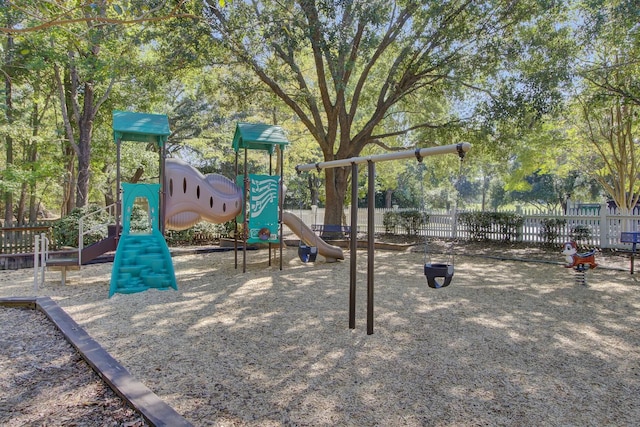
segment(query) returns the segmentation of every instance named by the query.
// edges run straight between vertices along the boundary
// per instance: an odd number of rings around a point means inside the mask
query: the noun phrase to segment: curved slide
[[[344,255],[342,249],[339,247],[328,244],[323,240],[297,216],[291,212],[283,211],[282,222],[288,227],[307,245],[317,247],[319,254],[325,257],[327,262],[334,262],[337,260],[344,260]]]

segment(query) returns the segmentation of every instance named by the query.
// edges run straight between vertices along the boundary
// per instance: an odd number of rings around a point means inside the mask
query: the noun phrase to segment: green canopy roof
[[[240,149],[254,149],[267,151],[273,155],[275,145],[279,145],[282,148],[289,144],[284,132],[280,126],[261,124],[241,123],[237,123],[232,146],[237,153]]]
[[[156,143],[159,146],[163,146],[171,132],[169,128],[169,123],[166,115],[141,113],[120,111],[115,110],[113,113],[113,126],[114,140],[118,143],[121,141],[131,141]]]

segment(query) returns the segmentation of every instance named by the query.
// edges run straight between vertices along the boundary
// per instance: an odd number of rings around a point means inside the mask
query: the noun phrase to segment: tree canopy
[[[284,161],[292,205],[326,204],[327,223],[339,223],[349,195],[350,168],[327,170],[323,181],[318,174],[295,176],[294,164],[346,158],[371,153],[468,141],[475,146],[465,162],[464,202],[485,204],[494,191],[492,201],[525,200],[541,200],[530,192],[543,183],[555,183],[561,205],[566,194],[590,194],[578,172],[590,175],[620,205],[634,206],[638,189],[635,149],[638,125],[640,31],[637,22],[640,7],[633,0],[564,2],[551,0],[429,1],[294,0],[249,2],[208,0],[155,1],[0,1],[2,92],[0,130],[4,145],[1,185],[5,219],[35,217],[39,200],[63,213],[89,202],[108,203],[115,198],[114,151],[110,129],[111,109],[124,109],[168,114],[173,132],[169,140],[170,152],[208,170],[232,174],[231,134],[236,121],[260,121],[284,126],[293,144]],[[434,206],[445,206],[458,172],[457,158],[440,160],[420,175],[415,164],[381,166],[377,188],[387,196],[386,202],[420,206],[423,198]],[[139,146],[125,159],[124,174],[133,179],[157,179],[155,156]],[[596,167],[584,170],[585,158]],[[258,168],[263,161],[251,158]]]
[[[524,1],[519,2],[501,1],[472,2],[455,0],[435,2],[357,1],[290,1],[281,2],[263,1],[251,3],[233,2],[222,7],[214,2],[205,2],[205,14],[213,35],[232,54],[231,59],[247,67],[294,112],[320,146],[325,160],[342,159],[359,155],[366,146],[374,144],[387,149],[417,145],[438,145],[433,130],[460,126],[460,119],[453,108],[439,109],[437,105],[457,100],[470,90],[478,92],[493,105],[500,96],[491,89],[495,82],[509,81],[501,86],[516,92],[521,97],[503,96],[499,102],[516,102],[515,107],[530,106],[537,114],[545,114],[557,80],[539,68],[533,72],[499,74],[509,62],[549,45],[535,45],[541,37],[529,38],[532,33],[549,36],[555,32],[553,25],[543,18],[561,6],[552,2]],[[339,221],[347,186],[348,170],[326,170],[327,221]]]

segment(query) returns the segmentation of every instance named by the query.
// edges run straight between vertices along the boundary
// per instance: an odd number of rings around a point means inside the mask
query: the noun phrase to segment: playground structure
[[[452,153],[456,153],[462,158],[471,148],[471,144],[465,142],[461,143],[435,147],[401,151],[378,155],[359,157],[299,165],[294,168],[299,173],[304,171],[319,170],[330,168],[351,166],[352,186],[352,200],[358,200],[358,182],[356,178],[358,174],[358,165],[364,163],[368,164],[368,200],[367,291],[367,335],[373,334],[374,326],[374,271],[375,261],[374,256],[375,240],[373,223],[375,223],[375,163],[381,161],[399,160],[415,157],[419,163],[424,157]],[[351,219],[350,254],[349,329],[355,329],[356,285],[357,267],[356,255],[357,251],[357,210],[352,208]],[[424,272],[431,287],[441,287],[448,286],[453,275],[453,266],[446,266],[438,264],[424,265]],[[443,280],[440,286],[436,286],[435,279],[442,276]]]
[[[232,145],[236,154],[235,161],[236,181],[242,193],[242,209],[236,220],[234,236],[235,268],[238,269],[238,244],[242,241],[242,270],[246,271],[248,245],[258,243],[269,244],[269,265],[271,265],[272,244],[278,244],[280,253],[280,270],[282,270],[282,254],[283,246],[282,229],[283,223],[308,244],[318,248],[318,252],[329,262],[344,258],[341,248],[327,244],[319,237],[296,216],[283,210],[284,191],[283,168],[283,151],[289,143],[281,127],[263,124],[237,123]],[[257,150],[269,154],[269,175],[248,174],[248,150]],[[243,162],[242,175],[240,171],[240,152],[243,152]],[[274,175],[273,158],[276,152],[278,159]]]
[[[236,178],[239,185],[219,174],[203,174],[182,160],[166,158],[165,143],[170,133],[167,116],[115,111],[113,115],[114,138],[117,145],[117,186],[122,188],[122,203],[118,192],[118,206],[122,205],[123,224],[115,255],[109,294],[139,292],[150,288],[165,289],[177,289],[172,261],[164,236],[164,229],[184,230],[203,220],[215,223],[222,223],[236,218],[236,231],[234,235],[235,265],[238,266],[238,236],[242,235],[243,271],[246,271],[246,245],[257,243],[269,243],[269,264],[271,264],[271,244],[280,244],[280,269],[282,269],[282,224],[286,225],[295,233],[302,236],[311,244],[317,245],[320,253],[329,261],[344,259],[341,249],[325,243],[293,214],[282,211],[283,187],[282,168],[284,147],[289,143],[280,127],[261,124],[237,123],[232,146],[236,152]],[[155,142],[160,152],[160,184],[140,184],[120,183],[120,144],[124,141]],[[268,151],[270,157],[269,174],[273,171],[272,158],[278,147],[280,175],[249,175],[247,168],[247,149]],[[132,233],[130,219],[134,204],[140,199],[146,199],[151,229],[151,233]],[[244,150],[244,170],[242,175],[238,174],[238,157],[240,150]],[[116,230],[120,230],[119,215],[116,215]],[[243,233],[238,233],[238,223],[242,224]]]
[[[234,233],[234,258],[235,268],[238,269],[238,236],[241,236],[243,257],[242,264],[243,273],[246,272],[247,254],[247,245],[254,243],[268,243],[269,253],[269,265],[271,265],[271,252],[273,243],[279,244],[280,260],[279,267],[282,271],[282,252],[283,248],[282,229],[283,161],[283,153],[285,146],[289,144],[283,130],[278,126],[270,126],[262,124],[237,123],[232,144],[235,154],[235,172],[237,184],[241,188],[243,201],[241,213],[236,219]],[[248,174],[248,150],[256,150],[263,151],[269,154],[269,175]],[[273,155],[277,150],[278,156],[277,171],[273,176]],[[239,161],[239,156],[241,149],[244,155],[243,172],[240,176]]]
[[[167,158],[165,166],[165,188],[167,188],[165,222],[167,229],[176,230],[186,229],[203,220],[214,223],[223,223],[232,219],[241,214],[243,197],[242,189],[229,179],[219,174],[210,174],[204,175],[192,166],[179,159]],[[328,262],[344,259],[342,248],[328,244],[323,240],[296,215],[284,210],[281,215],[282,221],[291,231],[311,246],[318,247],[318,253],[325,257]],[[248,243],[263,242],[263,239],[253,237]]]
[[[116,227],[117,245],[110,282],[109,297],[117,293],[130,293],[139,292],[152,288],[163,290],[172,288],[177,290],[175,275],[170,253],[164,237],[164,187],[163,183],[165,164],[166,142],[170,134],[168,116],[117,111],[113,111],[114,140],[117,146],[117,189],[122,188],[122,199],[119,191],[117,191],[117,206],[121,207],[121,211],[116,208]],[[155,143],[160,152],[160,184],[143,184],[121,183],[121,145],[123,141]],[[149,217],[150,232],[136,233],[131,230],[130,222],[134,204],[145,201]],[[122,214],[122,228],[120,231],[120,214]]]
[[[261,124],[238,123],[232,145],[236,153],[236,179],[239,185],[219,174],[204,174],[180,159],[166,158],[166,142],[170,134],[168,119],[166,115],[113,111],[113,134],[117,149],[116,185],[118,189],[116,203],[101,210],[113,213],[114,224],[108,224],[108,237],[84,248],[83,242],[82,219],[80,219],[79,245],[77,258],[49,260],[48,239],[43,234],[35,239],[34,271],[34,289],[44,281],[44,273],[47,268],[61,269],[64,285],[67,269],[77,269],[106,252],[115,251],[109,294],[141,292],[150,288],[165,289],[177,289],[172,259],[164,237],[165,229],[184,230],[203,220],[214,223],[222,223],[236,219],[236,231],[234,241],[236,269],[238,265],[238,236],[242,236],[243,260],[243,272],[246,271],[246,246],[255,243],[269,243],[269,265],[271,265],[271,244],[280,243],[280,269],[282,269],[282,224],[286,225],[305,242],[316,247],[329,263],[344,258],[341,248],[327,244],[294,214],[282,210],[283,188],[282,180],[283,147],[289,144],[281,127]],[[159,184],[121,183],[121,144],[127,141],[153,143],[159,150]],[[269,174],[273,173],[271,159],[278,146],[280,175],[249,175],[247,169],[247,150],[254,149],[266,151],[270,154]],[[135,204],[147,209],[149,230],[131,230],[131,217]],[[240,150],[244,150],[245,163],[243,175],[238,174],[238,157]],[[245,232],[239,233],[238,224]]]

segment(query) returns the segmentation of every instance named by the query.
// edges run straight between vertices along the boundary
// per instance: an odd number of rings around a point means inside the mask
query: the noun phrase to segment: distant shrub
[[[134,204],[132,208],[129,225],[130,225],[130,233],[151,233],[151,223],[149,215],[146,209],[138,205]]]
[[[109,215],[104,211],[101,215],[99,212],[102,208],[94,205],[91,205],[80,208],[75,208],[66,216],[57,220],[52,223],[52,235],[55,247],[67,246],[78,247],[79,227],[79,219],[89,214],[94,214],[84,221],[84,229],[87,230],[96,228],[95,230],[84,236],[83,241],[85,246],[101,240],[107,237],[107,227],[97,227],[100,225],[106,224],[109,220]]]
[[[492,220],[489,212],[463,212],[458,215],[458,223],[464,226],[469,233],[471,240],[488,240],[492,229]]]
[[[566,226],[566,219],[556,218],[546,218],[541,221],[541,227],[540,235],[546,244],[554,244],[558,238],[562,235],[564,230]]]
[[[572,227],[570,234],[570,238],[578,244],[582,244],[587,243],[591,239],[592,235],[591,230],[588,226],[584,225],[577,225]]]
[[[416,236],[422,228],[428,224],[429,218],[428,214],[415,210],[409,210],[407,211],[393,211],[385,212],[383,219],[383,224],[385,228],[385,233],[390,234],[398,234],[398,229],[401,229],[406,236]]]
[[[204,244],[211,244],[216,242],[222,237],[229,237],[229,224],[233,227],[233,221],[222,224],[215,224],[203,221],[196,224],[188,229],[179,231],[173,230],[167,230],[165,236],[168,244],[173,246],[186,245],[194,246]]]
[[[495,223],[498,227],[498,231],[504,241],[517,241],[520,237],[521,228],[524,223],[524,217],[520,214],[504,212],[494,213],[494,219]]]
[[[463,212],[458,215],[458,222],[466,228],[470,235],[470,240],[489,240],[492,235],[498,235],[500,240],[507,241],[518,240],[520,236],[520,230],[524,222],[524,216],[515,213],[505,212]]]
[[[397,234],[397,229],[399,222],[399,217],[398,212],[394,211],[389,211],[384,213],[383,218],[383,225],[385,229],[385,234]]]
[[[54,247],[58,248],[63,246],[78,247],[79,229],[79,219],[89,214],[94,214],[84,219],[84,230],[94,230],[83,236],[84,247],[102,240],[108,236],[107,224],[114,224],[114,219],[105,212],[100,212],[102,208],[98,206],[92,205],[81,208],[76,208],[66,216],[53,222],[51,227]],[[201,222],[186,230],[179,231],[171,230],[166,230],[165,237],[169,245],[195,245],[213,243],[221,237],[228,237],[234,225],[234,220],[223,224],[214,224],[206,222]],[[144,208],[137,205],[133,205],[130,221],[130,232],[135,233],[151,233],[151,226],[148,214]]]

